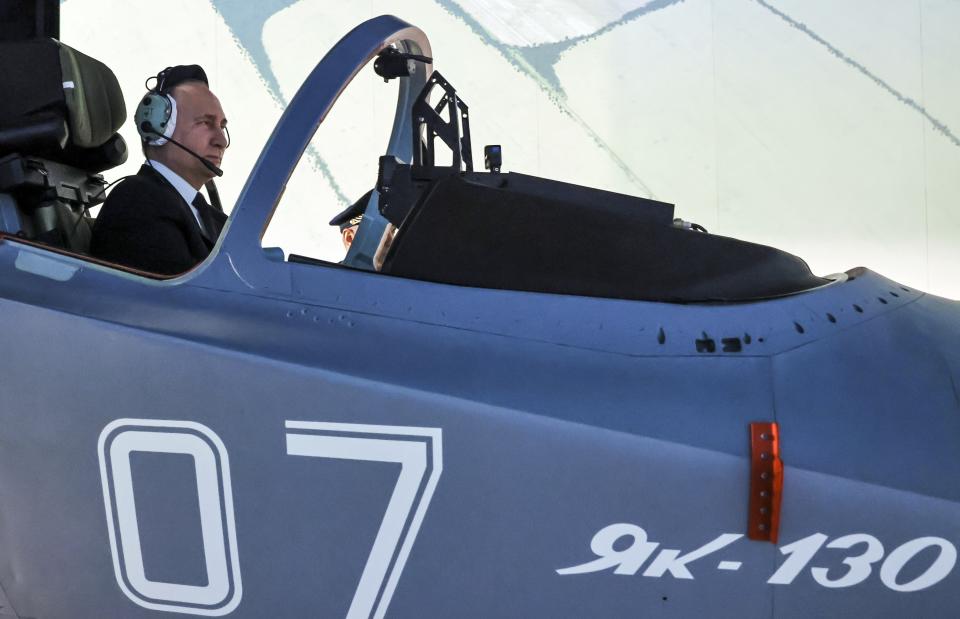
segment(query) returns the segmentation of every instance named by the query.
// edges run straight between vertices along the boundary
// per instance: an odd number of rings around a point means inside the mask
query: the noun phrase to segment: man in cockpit
[[[91,253],[94,257],[157,274],[179,274],[192,268],[208,255],[217,241],[227,216],[208,204],[199,190],[208,181],[223,173],[218,169],[229,142],[224,113],[219,101],[209,88],[205,72],[197,65],[168,67],[157,75],[157,84],[140,100],[135,117],[146,161],[137,174],[126,178],[109,195],[96,220],[91,239]]]
[[[372,189],[354,203],[333,218],[328,224],[339,227],[341,235],[341,239],[345,250],[349,251],[363,217],[368,202],[372,193]]]
[[[353,204],[333,218],[329,223],[339,227],[344,248],[348,253],[357,233],[373,191],[372,188]],[[397,231],[395,226],[389,223],[384,231],[378,248],[373,260],[373,268],[377,271],[381,270],[386,256],[389,251]]]

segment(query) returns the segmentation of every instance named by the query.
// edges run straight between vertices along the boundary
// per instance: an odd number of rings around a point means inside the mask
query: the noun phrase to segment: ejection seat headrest
[[[101,146],[116,133],[126,120],[126,110],[122,92],[116,76],[106,65],[65,45],[59,44],[59,54],[62,71],[65,100],[68,113],[68,123],[71,131],[70,140],[74,145],[83,148],[93,148]]]
[[[53,39],[32,39],[0,43],[0,91],[7,94],[0,98],[0,156],[11,152],[48,157],[92,171],[98,171],[122,163],[126,158],[126,146],[116,132],[126,119],[126,110],[121,89],[115,75],[106,65]]]

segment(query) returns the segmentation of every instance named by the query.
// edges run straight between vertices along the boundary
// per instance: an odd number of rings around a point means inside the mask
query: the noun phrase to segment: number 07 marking
[[[317,422],[286,421],[287,451],[289,455],[364,461],[400,463],[401,470],[363,571],[348,612],[347,619],[383,619],[442,471],[441,432],[440,428],[429,428]]]

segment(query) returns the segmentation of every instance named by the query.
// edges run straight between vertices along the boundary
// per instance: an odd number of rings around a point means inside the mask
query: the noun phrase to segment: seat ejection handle
[[[750,426],[751,458],[750,491],[747,534],[749,539],[777,543],[780,518],[781,501],[783,488],[783,464],[780,457],[779,428],[777,422],[751,422]]]

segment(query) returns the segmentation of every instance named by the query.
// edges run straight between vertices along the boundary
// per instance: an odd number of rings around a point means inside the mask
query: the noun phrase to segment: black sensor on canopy
[[[392,79],[399,77],[408,77],[413,74],[415,67],[415,62],[421,62],[427,64],[432,64],[432,58],[418,54],[406,53],[402,53],[398,50],[392,47],[388,47],[380,53],[374,63],[374,71],[387,82]]]

